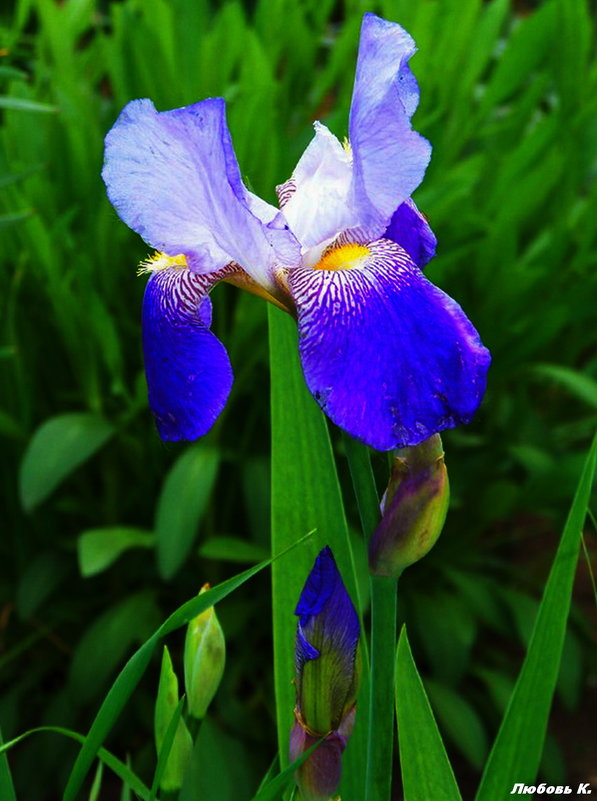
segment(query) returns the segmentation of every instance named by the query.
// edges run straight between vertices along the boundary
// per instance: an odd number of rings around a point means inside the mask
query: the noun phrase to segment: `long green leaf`
[[[533,784],[539,767],[551,703],[558,676],[582,531],[594,478],[597,456],[597,436],[588,455],[545,589],[524,663],[513,692],[483,774],[476,801],[493,801],[512,789],[515,783]]]
[[[6,109],[39,113],[55,113],[59,111],[58,107],[56,106],[29,100],[22,98],[6,96],[0,96],[0,108]]]
[[[399,640],[396,657],[395,691],[400,759],[405,801],[461,801],[461,796],[422,682],[413,659],[405,628],[403,627]]]
[[[149,801],[150,791],[145,785],[128,766],[104,748],[100,748],[97,753],[98,758],[118,776],[129,787],[144,801]],[[42,726],[27,731],[6,743],[0,746],[0,753],[5,760],[5,752],[15,745],[33,734],[47,732],[60,734],[81,743],[85,742],[85,736],[77,732],[59,726]],[[16,801],[16,796],[4,793],[5,789],[0,780],[0,788],[3,792],[0,797],[3,801]]]
[[[272,553],[291,545],[305,531],[316,528],[317,532],[309,546],[294,554],[292,560],[281,560],[273,565],[272,576],[275,686],[280,763],[283,769],[288,765],[288,740],[295,700],[295,691],[291,681],[294,674],[294,645],[296,621],[293,613],[303,585],[319,550],[327,543],[332,548],[349,592],[358,608],[360,603],[354,564],[342,499],[325,419],[307,390],[298,357],[296,326],[292,319],[273,307],[269,308],[271,379],[272,461]],[[364,778],[363,743],[365,715],[357,716],[357,723],[350,747],[351,759],[346,762],[343,786],[346,797],[361,797]]]
[[[394,677],[388,666],[393,665],[396,647],[397,579],[371,575],[370,580],[371,618],[371,642],[367,748],[365,801],[390,801],[392,785],[392,770],[394,735],[394,706],[391,700],[393,695]],[[380,515],[378,494],[372,469],[369,449],[345,434],[344,442],[365,542],[367,542],[379,520]]]

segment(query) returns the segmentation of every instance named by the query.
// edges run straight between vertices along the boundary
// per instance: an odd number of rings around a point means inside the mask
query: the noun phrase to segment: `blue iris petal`
[[[171,268],[155,272],[147,284],[143,306],[143,344],[150,405],[161,437],[166,440],[193,440],[207,433],[223,409],[229,394],[233,379],[231,367],[225,348],[209,329],[211,321],[211,302],[206,293],[226,271],[206,276],[198,275],[186,269]]]
[[[470,421],[482,399],[490,357],[474,328],[458,304],[429,282],[401,248],[386,239],[369,245],[370,255],[361,267],[333,271],[302,269],[290,272],[289,283],[297,307],[301,358],[308,387],[329,417],[356,438],[379,450],[415,445],[439,431]]]
[[[339,718],[344,709],[344,704],[355,683],[355,665],[356,651],[360,634],[360,626],[358,616],[342,580],[330,548],[326,547],[319,554],[305,584],[295,612],[300,617],[297,632],[295,658],[300,699],[302,687],[302,673],[305,663],[320,657],[332,660],[336,668],[329,674],[335,677],[333,686],[317,688],[328,699],[332,712],[332,718]]]
[[[426,219],[410,198],[397,208],[392,217],[390,223],[382,237],[394,241],[406,251],[414,263],[420,268],[427,264],[435,255],[437,240]]]
[[[295,615],[301,616],[302,625],[308,617],[319,613],[328,601],[336,583],[337,568],[330,548],[326,547],[319,554],[309,575],[303,589],[295,610]]]
[[[301,665],[306,661],[312,660],[318,658],[320,655],[320,651],[312,645],[305,637],[301,622],[297,628],[296,649],[296,659],[297,665]]]

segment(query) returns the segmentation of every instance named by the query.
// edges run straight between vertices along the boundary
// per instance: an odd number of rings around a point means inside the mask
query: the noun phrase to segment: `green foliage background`
[[[144,282],[134,273],[147,248],[113,214],[100,180],[103,136],[129,98],[150,96],[160,110],[223,94],[240,166],[252,189],[273,203],[275,185],[288,177],[320,118],[341,138],[346,130],[361,15],[367,9],[399,22],[415,37],[420,51],[411,63],[422,90],[415,125],[434,145],[433,160],[416,198],[439,238],[438,254],[426,274],[462,304],[493,354],[488,393],[475,423],[445,435],[453,505],[439,546],[401,581],[400,617],[408,619],[411,645],[459,777],[475,783],[505,705],[532,623],[545,576],[597,417],[597,185],[597,75],[591,6],[584,0],[550,0],[536,5],[499,0],[390,0],[369,3],[302,0],[209,3],[192,0],[16,0],[0,10],[0,260],[2,272],[0,367],[2,530],[0,541],[0,722],[5,740],[37,724],[56,724],[84,731],[121,663],[169,612],[198,591],[269,555],[270,462],[267,324],[265,303],[224,285],[214,291],[215,330],[228,347],[236,376],[230,403],[213,431],[198,445],[164,445],[156,435],[146,403],[140,346],[140,308]],[[276,730],[273,688],[269,587],[264,572],[217,607],[229,645],[228,667],[207,726],[204,778],[211,768],[221,800],[250,798],[275,751]],[[586,566],[581,566],[543,770],[547,781],[586,780],[592,744],[578,707],[597,704],[589,689],[597,674],[591,586]],[[11,753],[11,767],[23,798],[53,798],[63,788],[74,753],[72,744],[54,735],[40,735]],[[113,752],[129,754],[139,775],[152,775],[151,723],[159,667],[157,657],[109,742]],[[386,456],[373,456],[380,489],[387,475]],[[348,522],[356,531],[358,518],[347,491]],[[116,782],[105,776],[106,798],[119,797]],[[173,635],[171,650],[179,667],[182,641]],[[331,432],[340,458],[344,443]]]

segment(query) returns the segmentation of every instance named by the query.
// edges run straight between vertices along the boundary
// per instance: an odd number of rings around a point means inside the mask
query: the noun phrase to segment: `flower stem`
[[[370,692],[369,697],[367,757],[364,801],[389,801],[391,795],[394,729],[394,662],[396,646],[396,619],[397,591],[395,579],[370,575],[371,612]],[[344,442],[364,536],[367,541],[379,521],[379,501],[368,449],[345,434]]]

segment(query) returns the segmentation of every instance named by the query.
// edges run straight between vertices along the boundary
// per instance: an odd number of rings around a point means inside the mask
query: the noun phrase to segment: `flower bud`
[[[223,632],[213,606],[191,620],[187,628],[184,652],[184,673],[189,715],[200,720],[204,717],[221,681],[225,664],[225,641]],[[201,589],[200,594],[210,588],[208,583]]]
[[[360,629],[358,615],[346,590],[330,549],[326,547],[318,556],[305,584],[295,611],[298,616],[295,657],[297,698],[295,719],[290,738],[290,756],[293,761],[319,740],[324,739],[297,771],[296,779],[302,801],[329,801],[339,784],[341,772],[341,756],[353,727],[360,672],[359,645]]]
[[[449,503],[449,484],[442,443],[438,433],[418,445],[401,449],[394,460],[387,489],[381,503],[382,519],[371,538],[369,546],[369,564],[371,572],[377,575],[398,577],[405,568],[425,556],[437,540],[443,527]]]
[[[179,701],[178,688],[178,682],[167,647],[165,645],[163,654],[159,684],[155,708],[154,725],[154,733],[157,753],[160,753],[165,736]],[[172,745],[160,783],[162,790],[166,792],[178,791],[182,786],[185,772],[191,757],[193,745],[191,736],[182,717],[180,717]]]

